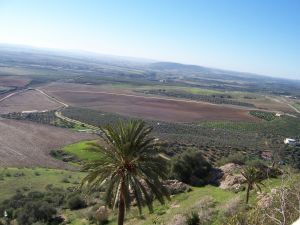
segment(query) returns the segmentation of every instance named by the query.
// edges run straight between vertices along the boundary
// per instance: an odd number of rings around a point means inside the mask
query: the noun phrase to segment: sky
[[[137,57],[190,64],[269,75],[300,79],[300,0],[174,0],[33,0],[0,0],[0,43],[22,44],[38,47],[72,50],[82,50],[113,55]]]

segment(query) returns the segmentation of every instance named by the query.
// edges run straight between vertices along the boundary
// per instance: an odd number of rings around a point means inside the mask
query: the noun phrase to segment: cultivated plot
[[[0,166],[27,166],[31,167],[38,166],[56,168],[65,168],[68,166],[60,160],[56,160],[49,155],[49,151],[60,148],[66,145],[83,140],[95,139],[94,135],[76,132],[71,130],[30,122],[0,119]]]
[[[51,85],[43,88],[48,94],[72,106],[83,107],[109,112],[118,113],[122,115],[137,117],[155,120],[159,120],[175,122],[189,122],[205,120],[221,120],[244,121],[256,121],[256,119],[248,114],[247,110],[238,108],[193,101],[189,100],[170,99],[162,97],[149,96],[145,96],[121,92],[117,90],[109,90],[109,91],[99,88],[97,92],[94,86],[91,90],[88,85],[81,86],[69,84],[61,85]]]
[[[27,91],[21,92],[14,95],[1,101],[0,99],[0,114],[4,114],[12,112],[33,111],[46,111],[56,109],[62,106],[58,103],[50,99],[44,95],[37,91],[33,90],[29,90]]]

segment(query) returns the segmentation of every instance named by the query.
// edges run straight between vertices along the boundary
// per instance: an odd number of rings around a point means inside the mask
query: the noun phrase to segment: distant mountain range
[[[107,55],[83,51],[65,51],[53,49],[47,49],[31,47],[30,46],[6,44],[0,44],[0,63],[8,57],[11,60],[17,62],[23,62],[33,63],[38,58],[39,63],[57,63],[59,64],[70,61],[80,63],[94,64],[96,63],[116,66],[136,69],[149,70],[166,74],[171,74],[186,77],[217,79],[236,79],[257,82],[258,80],[262,80],[270,82],[274,81],[278,82],[279,81],[284,82],[288,81],[288,79],[250,73],[225,70],[195,65],[190,65],[171,62],[161,62],[153,60],[130,57]],[[300,84],[300,80],[295,80],[293,81]]]

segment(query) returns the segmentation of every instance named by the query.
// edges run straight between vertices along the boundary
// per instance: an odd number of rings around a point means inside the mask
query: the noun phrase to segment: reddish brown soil
[[[83,107],[109,112],[117,113],[128,116],[134,117],[138,117],[156,120],[184,122],[188,122],[204,120],[210,120],[214,121],[219,120],[246,121],[256,121],[256,119],[249,115],[247,110],[225,106],[209,104],[208,103],[180,100],[165,99],[161,97],[137,96],[133,94],[121,92],[121,93],[116,90],[107,91],[100,88],[97,92],[94,86],[91,90],[84,84],[85,90],[82,85],[80,89],[77,85],[73,85],[67,84],[64,86],[61,85],[44,87],[44,89],[47,93],[72,106]]]
[[[30,79],[18,76],[0,76],[0,86],[13,87],[23,87],[27,85],[31,81]]]
[[[31,122],[20,121],[0,119],[0,166],[27,166],[31,167],[38,166],[56,168],[64,168],[69,167],[61,161],[56,160],[49,155],[50,150],[57,149],[72,143],[87,139],[95,139],[95,136],[88,134],[81,133],[57,127],[39,124]]]
[[[60,104],[54,101],[53,101],[39,92],[34,90],[30,90],[15,95],[6,99],[2,101],[0,101],[0,114],[2,114],[12,112],[16,112],[29,111],[36,110],[41,111],[55,109],[61,106]]]

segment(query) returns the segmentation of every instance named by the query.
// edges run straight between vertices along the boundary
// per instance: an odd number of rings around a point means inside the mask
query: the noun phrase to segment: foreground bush
[[[176,179],[177,179],[185,183],[195,186],[201,186],[206,184],[206,178],[208,175],[212,167],[206,160],[202,155],[201,152],[200,152],[193,150],[188,150],[183,153],[176,156],[172,159],[171,164],[170,177]]]
[[[280,187],[270,190],[272,191],[264,196],[263,200],[262,202],[262,198],[255,207],[249,209],[245,208],[241,208],[241,210],[233,216],[228,219],[224,224],[229,225],[249,225],[247,224],[256,225],[272,225],[276,224],[281,225],[289,225],[296,221],[300,216],[300,185],[299,176],[296,177],[284,176]]]
[[[5,213],[7,215],[6,219],[8,224],[17,224],[11,221],[16,221],[18,225],[49,224],[53,225],[62,223],[63,218],[57,217],[57,213],[59,209],[64,208],[67,204],[67,200],[71,198],[67,197],[70,195],[74,196],[74,193],[70,193],[66,190],[54,187],[52,185],[48,185],[45,192],[34,191],[27,194],[22,194],[21,191],[17,192],[14,196],[0,203],[0,214],[2,218]]]
[[[68,201],[68,205],[69,209],[74,210],[80,209],[86,207],[86,203],[80,196],[76,195],[74,196],[72,196]]]
[[[26,225],[30,225],[38,221],[47,222],[51,221],[54,215],[56,215],[57,211],[56,210],[53,206],[48,203],[43,201],[44,202],[30,202],[26,203],[23,207],[18,209],[15,213],[18,224]]]

